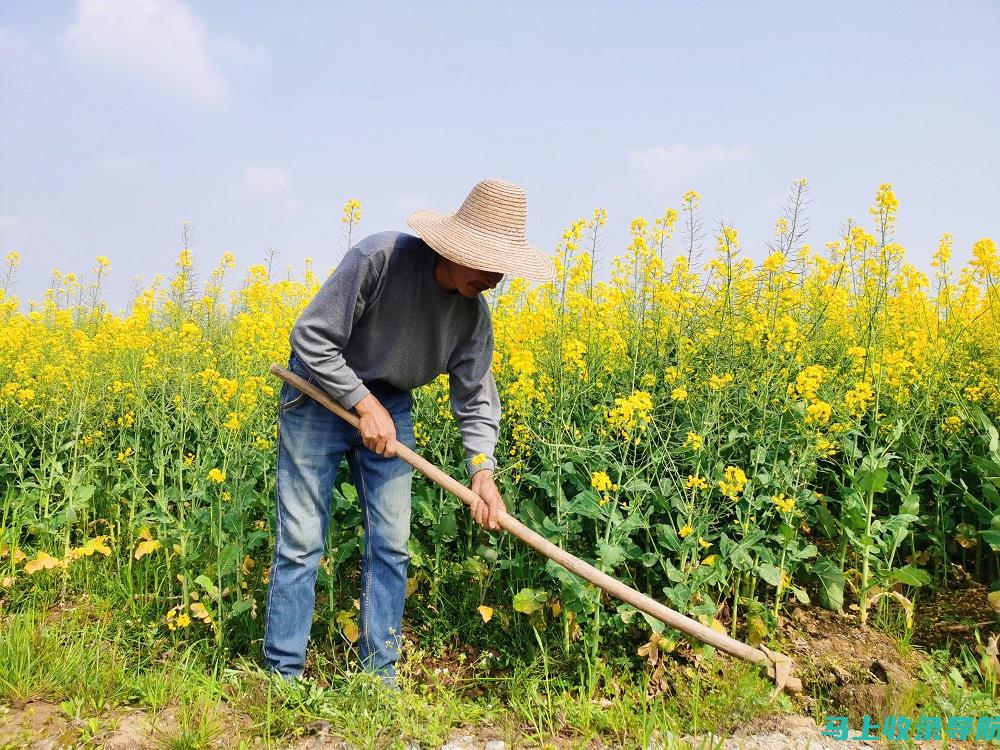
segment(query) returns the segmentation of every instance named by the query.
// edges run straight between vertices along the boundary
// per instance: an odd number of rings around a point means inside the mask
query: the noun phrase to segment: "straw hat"
[[[448,215],[432,211],[417,211],[408,217],[407,222],[428,245],[441,255],[455,262],[472,268],[523,277],[531,280],[546,281],[554,277],[555,270],[552,262],[546,255],[526,242],[526,198],[523,189],[507,181],[492,178],[481,181],[474,186],[457,212]]]

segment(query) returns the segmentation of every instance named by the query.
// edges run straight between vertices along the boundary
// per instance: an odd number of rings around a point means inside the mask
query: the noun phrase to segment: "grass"
[[[516,653],[473,649],[458,632],[444,637],[440,628],[428,631],[416,622],[414,637],[406,643],[398,693],[385,690],[379,681],[354,671],[355,659],[319,629],[310,650],[309,678],[290,683],[266,676],[252,647],[238,654],[218,649],[211,638],[190,642],[173,638],[156,620],[144,621],[143,612],[111,578],[88,592],[77,591],[65,602],[48,595],[20,598],[0,620],[0,725],[36,700],[54,708],[64,726],[60,737],[69,736],[82,747],[99,746],[125,716],[142,716],[143,738],[148,747],[185,749],[250,746],[283,747],[321,728],[359,748],[405,748],[412,740],[424,747],[439,746],[455,735],[468,734],[502,740],[510,747],[584,747],[594,742],[613,747],[672,747],[671,736],[723,736],[761,716],[797,710],[786,695],[770,700],[772,685],[758,668],[693,651],[670,661],[654,683],[641,663],[617,645],[589,664],[557,648]],[[995,715],[996,700],[976,670],[977,655],[967,649],[957,655],[935,650],[924,662],[922,679],[893,708],[902,715]],[[895,610],[879,613],[873,622],[891,634],[902,654],[916,649]],[[813,684],[814,717],[821,726],[831,698]],[[10,744],[0,728],[0,748]]]
[[[547,670],[539,659],[504,670],[442,670],[433,655],[411,647],[401,668],[400,691],[389,691],[375,678],[343,668],[343,658],[320,651],[314,654],[313,678],[291,682],[266,675],[255,661],[243,655],[224,662],[213,660],[208,642],[175,651],[156,639],[136,651],[123,646],[121,622],[96,620],[91,605],[63,610],[57,618],[30,611],[6,616],[0,623],[0,727],[6,715],[36,700],[58,705],[64,726],[57,734],[84,747],[100,746],[125,714],[145,717],[144,747],[185,750],[219,747],[282,747],[321,729],[357,748],[404,748],[411,742],[435,748],[457,734],[504,740],[508,747],[585,747],[595,742],[612,747],[675,747],[671,738],[697,734],[704,745],[759,717],[795,709],[784,694],[770,702],[771,683],[751,666],[706,657],[697,665],[671,664],[654,695],[647,678],[622,659],[599,660],[589,681],[573,675],[570,664],[550,657]],[[893,710],[903,715],[988,715],[995,712],[996,702],[976,681],[971,654],[957,662],[942,651],[929,654],[921,681],[899,699]],[[20,746],[0,729],[0,748]]]
[[[289,682],[266,675],[251,655],[217,656],[208,640],[180,647],[138,625],[113,600],[88,597],[68,606],[22,609],[0,619],[0,704],[10,713],[39,700],[59,707],[58,714],[80,745],[98,744],[125,714],[139,711],[151,728],[145,740],[153,746],[175,750],[193,750],[232,743],[281,746],[324,725],[333,734],[360,748],[400,748],[414,740],[423,747],[440,745],[455,733],[477,733],[507,742],[507,746],[583,746],[595,739],[612,746],[645,746],[653,739],[697,732],[727,731],[740,722],[789,707],[783,697],[777,706],[768,705],[770,683],[754,668],[703,660],[699,668],[679,666],[671,671],[667,688],[653,697],[647,677],[626,658],[600,659],[592,671],[550,654],[545,666],[540,659],[507,666],[449,661],[410,645],[400,669],[400,691],[387,691],[380,682],[345,665],[343,656],[319,646],[312,651],[311,679]]]

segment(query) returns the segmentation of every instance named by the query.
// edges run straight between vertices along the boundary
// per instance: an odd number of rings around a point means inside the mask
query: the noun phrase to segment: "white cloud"
[[[31,46],[28,41],[8,28],[0,27],[0,59],[15,61],[33,57],[34,53]]]
[[[77,17],[66,33],[65,37],[69,50],[80,58],[113,68],[137,72],[176,92],[200,101],[217,101],[225,94],[225,84],[212,59],[209,38],[202,22],[182,0],[77,0]],[[232,40],[222,46],[232,49]]]
[[[0,216],[0,230],[10,229],[20,223],[18,217],[8,216]]]
[[[660,187],[673,186],[690,187],[691,181],[718,167],[747,162],[756,157],[755,149],[749,144],[741,143],[730,146],[719,144],[702,147],[692,147],[682,144],[667,146],[652,146],[639,150],[633,149],[628,152],[629,163],[643,178]]]
[[[270,60],[265,50],[259,46],[249,47],[236,37],[230,34],[221,34],[213,38],[212,45],[213,55],[221,62],[225,62],[239,66],[269,64]]]
[[[287,209],[293,211],[298,209],[300,205],[291,195],[293,181],[291,173],[283,167],[265,167],[252,165],[245,168],[241,182],[229,189],[229,194],[231,198],[246,200],[271,200],[280,199],[281,204]]]

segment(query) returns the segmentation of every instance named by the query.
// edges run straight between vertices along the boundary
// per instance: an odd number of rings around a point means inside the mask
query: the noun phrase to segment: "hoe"
[[[755,664],[763,664],[775,684],[774,695],[783,690],[790,692],[801,692],[801,681],[792,675],[793,662],[789,657],[762,646],[754,647],[725,635],[664,605],[615,579],[549,541],[506,513],[502,513],[498,522],[501,527],[543,555],[603,590],[669,626],[717,649]],[[394,445],[395,454],[435,483],[459,498],[468,506],[479,499],[471,490],[399,442]],[[359,428],[359,418],[341,407],[316,386],[276,364],[271,364],[270,372],[306,394],[353,426]]]

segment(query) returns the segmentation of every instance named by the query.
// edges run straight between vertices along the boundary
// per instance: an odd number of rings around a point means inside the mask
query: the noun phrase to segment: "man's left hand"
[[[480,497],[470,508],[470,512],[475,521],[485,529],[494,530],[499,529],[499,518],[501,513],[506,513],[506,508],[493,479],[493,471],[488,469],[479,470],[472,478],[471,489]]]

